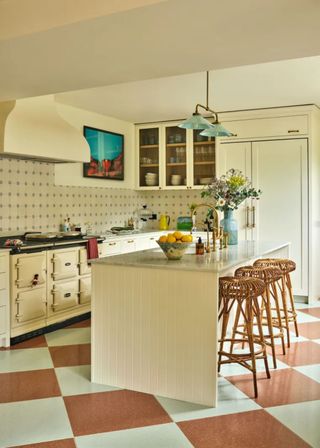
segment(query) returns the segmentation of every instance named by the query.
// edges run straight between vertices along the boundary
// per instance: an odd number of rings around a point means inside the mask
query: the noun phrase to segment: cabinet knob
[[[161,188],[163,187],[159,187],[159,190],[163,189]]]

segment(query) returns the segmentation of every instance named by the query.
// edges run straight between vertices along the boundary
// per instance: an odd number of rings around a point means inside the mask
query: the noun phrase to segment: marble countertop
[[[242,241],[237,245],[213,252],[203,255],[195,255],[195,245],[192,244],[181,260],[168,260],[160,249],[153,249],[108,257],[103,258],[93,261],[93,265],[100,264],[98,265],[126,266],[148,268],[195,271],[220,272],[262,256],[266,256],[271,252],[289,246],[290,242],[276,242],[262,241],[258,242],[252,241]]]

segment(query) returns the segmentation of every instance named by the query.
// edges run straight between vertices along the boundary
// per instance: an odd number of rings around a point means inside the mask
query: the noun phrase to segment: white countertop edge
[[[91,265],[121,266],[137,268],[158,269],[165,269],[191,271],[198,271],[211,273],[216,272],[220,273],[224,271],[249,261],[269,254],[290,245],[290,242],[262,242],[244,241],[235,246],[230,246],[226,249],[218,250],[202,256],[191,254],[185,254],[181,260],[173,261],[167,259],[160,249],[153,249],[125,254],[116,255],[98,259],[93,261]],[[194,249],[194,244],[190,249]]]

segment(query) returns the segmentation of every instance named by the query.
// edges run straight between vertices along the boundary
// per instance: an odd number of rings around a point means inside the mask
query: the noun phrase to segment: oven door
[[[54,281],[74,277],[78,275],[79,252],[79,248],[70,248],[68,249],[61,249],[53,251],[51,260],[52,264],[52,277]]]
[[[51,291],[52,298],[51,303],[52,303],[51,307],[53,312],[58,312],[70,308],[77,306],[79,302],[79,283],[78,279],[72,280],[66,282],[56,283]]]
[[[88,265],[87,256],[87,252],[86,248],[81,248],[79,252],[80,260],[80,275],[90,274],[91,272],[91,266]]]
[[[27,288],[42,285],[46,283],[46,252],[39,252],[32,254],[26,254],[12,255],[12,268],[11,273],[13,282],[18,289],[23,288]]]
[[[46,287],[39,287],[26,291],[17,293],[16,301],[17,309],[16,307],[17,312],[15,316],[17,324],[20,324],[38,319],[46,318]]]
[[[82,304],[89,303],[91,300],[91,277],[87,277],[85,278],[81,278],[80,281],[80,291],[79,298],[80,304]]]

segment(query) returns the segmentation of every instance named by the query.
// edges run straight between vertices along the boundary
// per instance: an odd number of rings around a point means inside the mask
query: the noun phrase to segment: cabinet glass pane
[[[179,126],[174,126],[170,127],[166,127],[165,139],[166,145],[166,186],[173,186],[186,185],[187,170],[186,149],[186,130],[178,127]]]
[[[150,128],[146,129],[140,129],[139,134],[139,185],[145,187],[150,187],[159,186],[159,128]]]
[[[193,161],[194,185],[206,185],[212,181],[215,176],[215,139],[206,137],[200,135],[201,130],[193,130]]]

